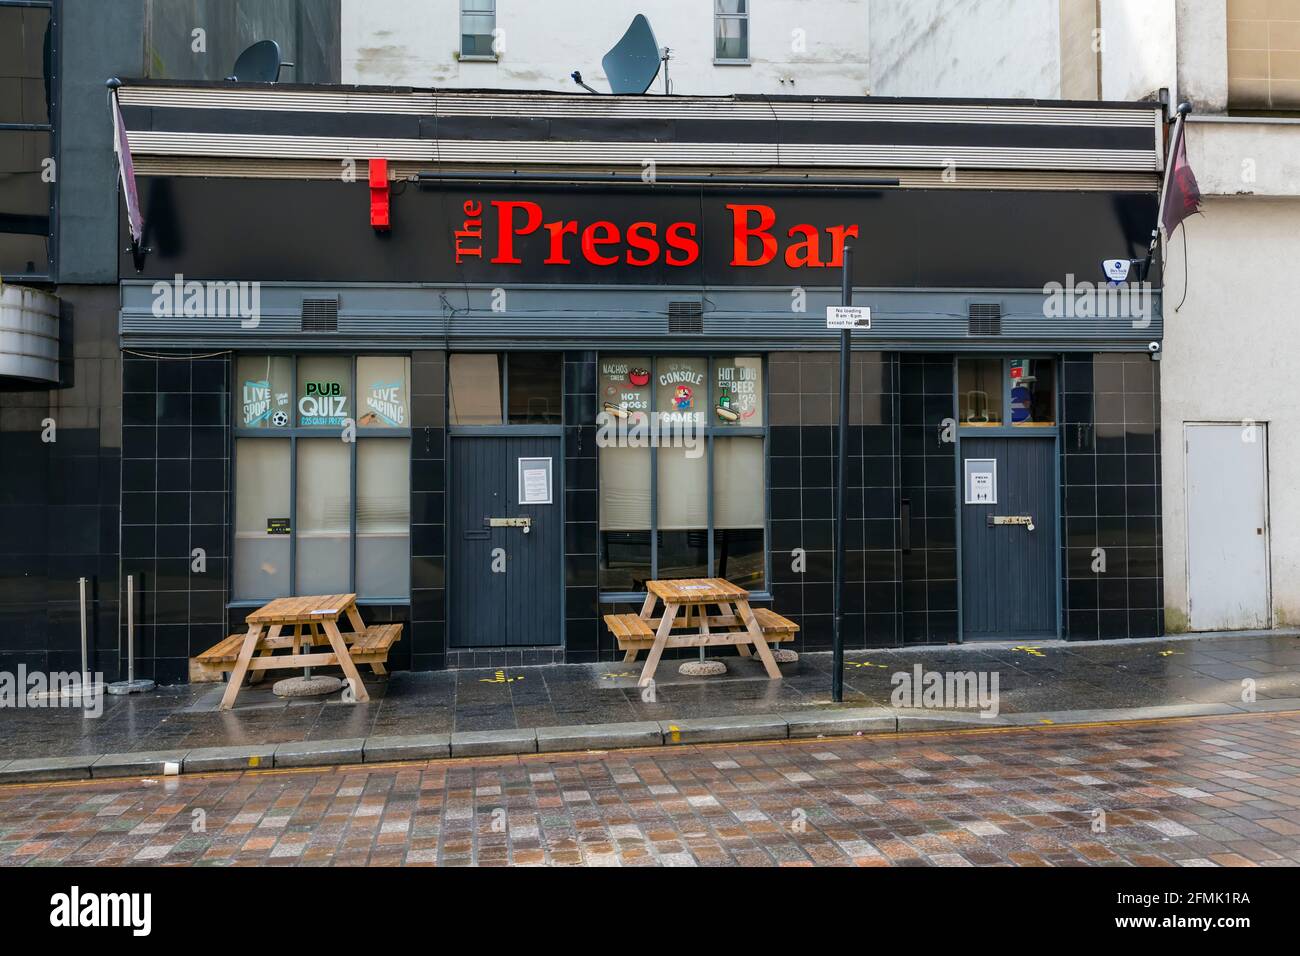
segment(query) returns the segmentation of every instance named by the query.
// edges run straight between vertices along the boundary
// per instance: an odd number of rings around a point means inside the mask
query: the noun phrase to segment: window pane
[[[518,352],[508,355],[507,380],[509,424],[524,424],[558,425],[562,423],[563,353],[538,353]]]
[[[1016,359],[1010,363],[1009,381],[1011,408],[1011,421],[1013,425],[1030,427],[1037,426],[1051,426],[1055,424],[1054,369],[1052,361],[1047,359]]]
[[[605,447],[599,450],[600,516],[602,543],[601,588],[608,591],[640,590],[650,575],[651,566],[650,541],[650,452],[648,448]]]
[[[656,380],[656,400],[655,409],[661,423],[673,426],[687,425],[701,428],[704,423],[704,413],[708,400],[708,362],[706,358],[683,357],[657,359],[655,368]]]
[[[361,597],[388,597],[405,599],[410,589],[409,500],[410,446],[407,440],[381,439],[363,439],[357,443],[356,592]]]
[[[1,7],[0,12],[0,123],[31,124],[49,124],[51,91],[48,77],[51,57],[50,14],[48,9],[35,8]]]
[[[660,531],[658,538],[658,564],[657,579],[690,578],[707,577],[707,532],[703,529],[694,531]]]
[[[492,49],[492,37],[487,35],[462,34],[461,43],[461,51],[464,56],[491,56],[495,53]]]
[[[742,60],[748,58],[748,22],[746,18],[730,17],[718,17],[716,21],[715,58],[720,60],[731,59]]]
[[[409,428],[409,358],[402,356],[363,356],[357,358],[357,387],[361,404],[358,421],[359,427],[382,427]]]
[[[707,576],[707,458],[702,444],[693,449],[662,447],[658,450],[658,516],[659,548],[657,577],[662,578]]]
[[[720,14],[743,14],[747,13],[747,0],[715,0],[715,13]]]
[[[601,403],[599,411],[630,422],[635,420],[638,415],[649,415],[651,400],[651,360],[646,357],[613,357],[600,359],[598,385]]]
[[[15,275],[49,275],[50,184],[42,181],[43,162],[52,156],[52,137],[48,132],[0,132],[0,274]]]
[[[290,595],[290,444],[288,440],[239,439],[236,443],[236,488],[234,562],[232,588],[234,600],[267,600]]]
[[[351,360],[344,357],[322,356],[305,356],[298,359],[297,423],[301,427],[341,428],[353,412],[350,395],[351,387]]]
[[[715,360],[714,407],[715,424],[726,426],[740,426],[755,427],[764,425],[763,409],[762,358],[756,357],[740,357]]]
[[[450,358],[450,425],[494,425],[502,423],[501,386],[498,355],[492,354],[475,354],[455,353]]]
[[[762,438],[715,438],[714,443],[714,468],[713,489],[715,574],[750,590],[761,590],[764,585],[765,475]]]
[[[296,593],[305,595],[343,593],[349,591],[351,501],[350,486],[350,445],[337,438],[306,439],[298,441],[296,520]]]
[[[291,358],[284,356],[253,356],[245,355],[238,358],[237,372],[239,412],[239,427],[260,429],[273,428],[286,428],[291,424],[292,410],[290,397],[293,389]]]
[[[958,409],[960,424],[964,426],[994,426],[1002,424],[1001,360],[997,358],[963,359],[958,360]]]

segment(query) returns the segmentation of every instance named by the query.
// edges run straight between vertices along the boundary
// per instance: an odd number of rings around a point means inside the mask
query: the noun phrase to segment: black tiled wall
[[[125,352],[122,362],[123,413],[121,571],[124,587],[128,575],[135,581],[135,674],[168,685],[188,681],[188,659],[220,641],[227,632],[226,602],[229,591],[230,355],[190,359],[186,353],[158,353],[158,358]],[[196,571],[194,549],[203,549],[205,568]],[[126,629],[125,612],[120,640],[125,653]]]
[[[441,669],[446,665],[447,646],[446,627],[446,355],[443,351],[420,351],[412,355],[412,401],[411,542],[412,550],[410,628],[409,654],[411,668],[418,670]]]
[[[87,615],[90,668],[111,680],[118,679],[118,538],[122,432],[121,365],[117,341],[117,287],[63,286],[57,290],[63,304],[60,386],[0,392],[0,670],[78,671],[81,667],[79,577],[88,578]],[[41,440],[47,418],[55,422],[54,442]]]
[[[600,620],[597,608],[599,515],[597,492],[598,472],[595,422],[597,413],[596,352],[565,352],[564,372],[565,492],[565,655],[568,662],[591,662],[599,658],[612,659],[617,647]]]
[[[1159,365],[1144,354],[1067,354],[1062,364],[1062,566],[1065,570],[1065,631],[1070,639],[1150,637],[1164,633],[1159,414]],[[1099,570],[1097,549],[1104,551],[1105,571]]]
[[[838,355],[834,353],[782,353],[769,357],[769,482],[771,587],[774,609],[796,620],[801,627],[796,649],[829,647],[833,628],[833,589],[835,456],[838,445]],[[846,588],[844,623],[846,647],[893,645],[902,634],[898,615],[902,571],[897,550],[898,522],[898,363],[894,357],[877,353],[853,353],[846,511]],[[796,566],[796,549],[803,549],[803,570]]]
[[[900,499],[909,502],[909,550],[900,549],[902,576],[900,602],[903,643],[944,643],[957,640],[958,588],[956,550],[956,445],[944,422],[953,418],[953,355],[900,355],[898,392],[900,451]]]

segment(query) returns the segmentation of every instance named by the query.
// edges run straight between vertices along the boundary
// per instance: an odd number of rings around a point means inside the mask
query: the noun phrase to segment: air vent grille
[[[968,308],[968,335],[1001,335],[1001,303],[969,303]]]
[[[671,301],[669,305],[669,313],[668,330],[670,334],[702,334],[704,330],[703,325],[703,307],[701,303],[693,301]]]
[[[333,333],[338,331],[339,298],[306,298],[302,299],[301,322],[301,331],[305,333]]]

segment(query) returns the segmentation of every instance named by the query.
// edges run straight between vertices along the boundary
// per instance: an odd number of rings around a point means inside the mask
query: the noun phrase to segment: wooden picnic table
[[[736,646],[742,656],[749,656],[751,645],[761,660],[770,679],[779,680],[782,676],[750,604],[747,590],[721,578],[654,580],[646,582],[647,592],[639,617],[654,630],[655,636],[638,684],[644,687],[652,680],[664,649],[670,647]],[[662,617],[653,617],[656,604],[663,601],[664,609]],[[709,606],[717,607],[717,614],[709,614]]]
[[[232,708],[248,672],[333,665],[341,667],[358,703],[369,699],[344,634],[339,630],[338,621],[343,617],[348,618],[354,640],[366,630],[356,604],[355,593],[281,598],[272,601],[245,617],[248,629],[220,705],[221,711]],[[332,649],[329,653],[302,652],[304,643],[309,647],[318,642],[320,629]],[[291,654],[275,656],[273,651],[290,647]],[[293,636],[281,636],[286,627],[293,627]]]

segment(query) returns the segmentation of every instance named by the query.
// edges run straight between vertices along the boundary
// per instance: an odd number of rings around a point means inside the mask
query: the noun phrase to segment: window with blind
[[[721,576],[751,590],[763,590],[766,583],[765,536],[766,529],[765,400],[762,356],[652,356],[631,354],[602,356],[598,363],[599,408],[606,421],[619,421],[599,449],[600,586],[604,597],[641,591],[650,579]]]
[[[235,601],[263,601],[296,594],[356,593],[361,599],[409,601],[410,525],[409,499],[410,443],[408,356],[240,355],[236,361],[235,404],[235,525],[233,595]]]
[[[747,63],[749,59],[749,7],[748,0],[714,0],[715,45],[714,62],[727,63]]]

